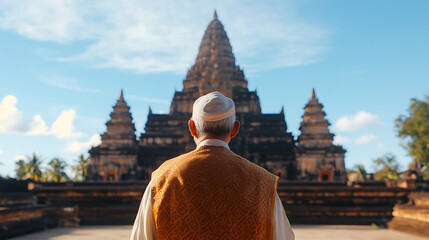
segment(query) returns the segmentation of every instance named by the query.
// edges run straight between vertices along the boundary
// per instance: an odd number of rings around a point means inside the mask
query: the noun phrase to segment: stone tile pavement
[[[429,238],[421,237],[391,230],[374,228],[370,226],[340,225],[294,225],[293,228],[296,235],[296,240],[363,240],[428,240]],[[76,228],[58,228],[14,238],[16,240],[99,240],[128,239],[131,230],[131,226],[84,226]]]
[[[429,240],[429,235],[427,238],[410,234],[387,229],[376,228],[369,226],[347,225],[296,225],[292,227],[296,236],[296,240],[308,240],[312,239],[317,240],[384,240]]]

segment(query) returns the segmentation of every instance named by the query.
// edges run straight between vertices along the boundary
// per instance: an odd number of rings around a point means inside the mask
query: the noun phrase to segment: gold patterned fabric
[[[156,228],[156,239],[272,239],[273,229],[273,212],[275,196],[278,181],[278,177],[253,163],[235,154],[226,148],[214,146],[203,146],[191,152],[165,162],[152,174],[152,207]]]

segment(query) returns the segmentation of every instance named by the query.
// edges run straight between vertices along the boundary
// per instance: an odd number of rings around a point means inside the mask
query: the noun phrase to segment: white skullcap
[[[192,118],[201,120],[206,121],[219,121],[227,118],[235,114],[235,107],[234,103],[231,99],[226,97],[222,94],[218,92],[213,92],[199,98],[194,102],[193,109],[193,113]]]

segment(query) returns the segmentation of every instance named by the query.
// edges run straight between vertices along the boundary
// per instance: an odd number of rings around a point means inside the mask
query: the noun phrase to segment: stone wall
[[[37,203],[34,193],[28,189],[28,185],[33,183],[29,181],[1,180],[0,178],[0,239],[4,239],[24,234],[43,230],[43,229],[56,226],[55,217],[50,216],[50,210],[47,206]]]
[[[99,182],[93,183],[89,182],[77,183],[57,184],[53,183],[36,185],[35,193],[39,202],[51,206],[56,206],[61,208],[79,206],[79,212],[78,216],[81,225],[98,225],[121,224],[133,224],[142,196],[148,181],[132,181],[128,182]]]
[[[319,182],[303,182],[283,181],[279,183],[278,192],[283,203],[291,223],[298,224],[374,224],[385,225],[392,217],[392,210],[396,203],[403,203],[407,201],[407,196],[410,190],[402,188],[390,188],[378,186],[362,187],[357,188],[345,186],[342,182],[323,183]]]

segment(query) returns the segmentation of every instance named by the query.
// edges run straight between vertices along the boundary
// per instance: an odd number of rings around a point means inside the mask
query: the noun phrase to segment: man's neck
[[[198,138],[195,138],[194,136],[194,140],[197,146],[203,141],[207,139],[216,139],[221,140],[227,143],[227,144],[229,143],[231,138],[227,137],[229,136],[222,137],[209,134],[204,134]]]
[[[197,145],[197,149],[204,146],[211,146],[224,147],[228,149],[230,149],[228,145],[225,141],[218,139],[205,139]]]

